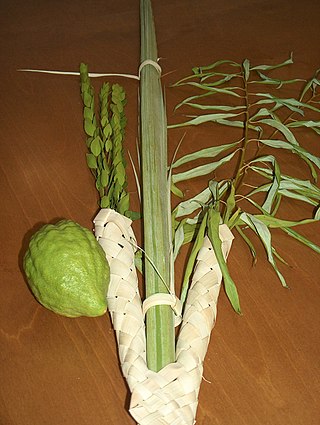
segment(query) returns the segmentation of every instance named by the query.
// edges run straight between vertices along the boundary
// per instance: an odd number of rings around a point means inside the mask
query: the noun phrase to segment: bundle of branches
[[[101,208],[94,221],[96,238],[103,249],[110,271],[110,281],[106,292],[107,305],[117,337],[120,363],[131,393],[130,412],[139,425],[193,425],[195,421],[204,361],[217,311],[217,303],[222,280],[229,300],[236,312],[241,313],[238,291],[228,269],[227,262],[233,239],[232,229],[245,240],[255,260],[256,249],[248,231],[255,233],[264,245],[268,259],[283,285],[287,284],[277,265],[276,260],[284,261],[273,246],[270,230],[277,227],[319,253],[320,248],[294,230],[294,226],[319,220],[320,191],[316,184],[319,159],[300,145],[295,129],[305,128],[319,134],[320,123],[315,118],[320,113],[318,71],[310,81],[282,80],[268,75],[275,69],[292,64],[292,58],[276,65],[251,65],[247,59],[241,64],[225,59],[208,66],[194,68],[193,73],[173,86],[191,88],[194,92],[176,106],[201,111],[198,115],[190,117],[184,122],[168,126],[172,128],[204,124],[221,125],[239,130],[239,137],[234,141],[196,151],[174,160],[168,167],[167,150],[167,123],[161,83],[161,69],[159,65],[153,16],[150,0],[141,0],[141,64],[139,69],[140,91],[140,145],[142,186],[143,248],[138,247],[131,225],[135,215],[130,212],[123,146],[125,119],[124,113],[125,93],[119,85],[104,84],[100,93],[100,114],[97,118],[87,65],[81,64],[81,93],[84,105],[84,127],[87,137],[87,163],[94,176]],[[298,156],[310,169],[312,183],[283,173],[276,154],[281,148]],[[309,219],[292,221],[277,216],[282,199],[292,199],[312,205],[315,213]],[[171,195],[183,196],[179,183],[200,176],[209,177],[201,192],[179,202],[172,212]],[[174,264],[184,243],[190,243],[191,247],[180,296],[175,291]],[[234,174],[218,181],[212,178],[214,171],[235,159],[237,163]],[[140,297],[136,267],[137,253],[142,253],[145,300]],[[285,97],[281,93],[282,88],[295,83],[304,85],[298,99]],[[247,181],[251,174],[258,176],[254,188]],[[212,97],[223,100],[212,104]],[[198,160],[202,160],[202,165],[192,166]],[[265,87],[274,88],[270,94]]]

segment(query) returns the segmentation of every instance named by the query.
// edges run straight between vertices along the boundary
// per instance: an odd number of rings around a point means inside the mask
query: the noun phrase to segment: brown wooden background
[[[16,72],[18,68],[77,70],[81,61],[88,63],[92,71],[102,71],[136,73],[139,65],[139,0],[43,1],[2,0],[0,33],[1,59],[0,83],[1,103],[1,255],[0,260],[1,284],[1,402],[0,425],[130,425],[134,423],[126,411],[128,400],[127,388],[119,370],[114,336],[107,316],[95,319],[69,319],[58,316],[38,305],[27,288],[21,268],[22,258],[31,234],[43,224],[62,217],[72,219],[89,228],[97,209],[93,181],[86,167],[81,103],[78,78]],[[285,256],[291,266],[281,268],[291,286],[290,290],[284,290],[258,247],[258,254],[262,256],[254,269],[247,249],[239,239],[235,241],[229,260],[230,270],[238,284],[244,315],[240,318],[231,309],[224,294],[221,294],[218,318],[205,364],[205,379],[201,388],[197,425],[315,425],[320,423],[319,382],[319,256],[276,231],[275,243],[280,254]],[[225,57],[239,61],[249,57],[254,64],[282,62],[293,50],[295,62],[288,75],[310,77],[320,65],[319,0],[241,0],[163,1],[154,1],[159,51],[166,86],[189,73],[192,66],[207,64]],[[114,79],[124,84],[128,99],[127,145],[135,157],[137,110],[137,85],[135,81]],[[225,132],[208,127],[189,130],[181,153],[222,141]],[[285,204],[289,217],[310,215],[310,209],[294,202]],[[182,96],[167,87],[168,119],[174,121],[172,108]],[[319,244],[319,226],[309,225],[299,231]],[[286,166],[301,178],[310,178],[306,170],[289,161]],[[305,135],[306,146],[319,155],[319,140]],[[183,131],[170,132],[171,153],[179,140]],[[130,189],[136,203],[136,190],[131,176]],[[176,270],[179,278],[183,265],[182,260]],[[201,182],[192,183],[194,189]]]

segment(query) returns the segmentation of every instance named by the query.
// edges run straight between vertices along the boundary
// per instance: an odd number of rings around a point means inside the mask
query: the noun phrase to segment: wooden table
[[[137,0],[99,1],[24,2],[20,0],[3,0],[1,4],[1,200],[1,396],[0,425],[130,425],[135,423],[127,412],[129,396],[119,369],[115,340],[109,317],[70,319],[58,316],[39,305],[28,289],[22,269],[22,259],[32,233],[43,224],[63,217],[72,219],[89,228],[97,209],[97,200],[92,177],[86,167],[81,102],[78,77],[16,72],[21,68],[77,71],[80,61],[88,63],[92,71],[136,73],[139,65],[139,5]],[[254,268],[246,246],[241,240],[235,240],[228,265],[241,295],[243,316],[234,314],[223,292],[220,298],[218,321],[213,334],[206,360],[197,421],[198,425],[317,425],[320,417],[319,352],[319,255],[275,231],[275,245],[290,267],[279,265],[292,289],[285,291],[265,258],[263,248],[257,244],[259,260]],[[287,75],[309,78],[319,66],[320,48],[319,20],[320,4],[317,0],[293,1],[278,0],[178,1],[165,2],[154,1],[159,51],[168,106],[168,120],[174,122],[173,107],[182,95],[169,88],[169,84],[188,74],[192,66],[208,64],[223,57],[239,61],[248,58],[255,64],[282,62],[293,50],[295,63]],[[111,78],[121,83],[127,91],[128,105],[127,148],[134,157],[137,134],[137,81]],[[219,141],[224,132],[210,127],[188,130],[182,153]],[[306,217],[311,209],[295,202],[286,202],[288,216]],[[301,233],[320,244],[319,225],[311,224],[299,229]],[[307,147],[319,156],[320,150],[318,137],[305,136]],[[294,161],[287,166],[301,178],[310,178],[306,168],[298,168]],[[174,149],[184,131],[170,132],[170,154]],[[130,180],[129,186],[135,208],[138,204],[135,183],[129,166]],[[177,277],[181,275],[183,261],[177,265]],[[135,229],[139,238],[140,229],[137,223]],[[99,88],[101,80],[93,82]]]

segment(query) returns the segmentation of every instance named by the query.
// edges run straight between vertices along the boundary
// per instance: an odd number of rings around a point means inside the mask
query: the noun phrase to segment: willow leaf
[[[282,104],[286,106],[290,109],[292,106],[292,110],[299,113],[303,112],[300,108],[309,109],[316,112],[320,112],[320,109],[315,107],[312,105],[293,98],[278,98],[268,93],[256,93],[257,96],[267,97],[269,99],[264,99],[257,102],[255,103],[257,104],[261,104],[269,101]]]
[[[259,120],[259,123],[265,124],[274,128],[280,131],[285,137],[288,141],[290,143],[293,145],[299,145],[294,135],[289,129],[287,126],[280,122],[274,119],[261,119],[263,120]]]
[[[298,200],[312,205],[317,206],[320,200],[320,191],[317,187],[313,185],[308,181],[312,187],[311,189],[307,186],[302,186],[298,183],[295,182],[295,180],[300,180],[292,178],[292,181],[284,179],[284,175],[281,175],[281,179],[280,186],[278,190],[278,194],[289,198]],[[250,199],[254,195],[258,193],[265,192],[269,191],[272,183],[267,183],[254,189],[245,196]],[[271,170],[259,167],[254,167],[254,165],[251,169],[267,178],[271,177],[269,173]]]
[[[196,221],[194,223],[190,223],[188,219],[186,221],[183,226],[184,230],[184,239],[183,244],[187,244],[194,240],[198,230],[199,226],[198,224],[199,216],[198,216]]]
[[[235,74],[216,72],[212,72],[214,73],[208,73],[202,76],[200,81],[203,83],[209,79],[210,78],[223,76],[224,77],[212,83],[204,83],[212,86],[216,86],[221,85],[232,80],[234,78],[239,78],[240,74]]]
[[[171,179],[171,184],[170,188],[172,193],[176,196],[180,198],[183,198],[184,196],[183,192],[172,182],[172,181]]]
[[[320,201],[315,201],[312,197],[304,195],[302,190],[302,193],[297,192],[293,192],[285,189],[280,189],[280,191],[281,195],[289,198],[304,202],[314,206],[317,206],[319,202]]]
[[[288,198],[293,199],[304,202],[311,205],[316,206],[318,205],[318,202],[307,196],[302,193],[299,193],[285,189],[283,189],[280,184],[280,187],[278,193],[279,195],[284,196]],[[266,192],[270,189],[271,183],[263,185],[255,189],[245,196],[249,199],[254,195],[260,192]]]
[[[179,159],[173,163],[171,167],[176,168],[182,165],[195,160],[203,158],[212,158],[227,150],[232,148],[236,146],[241,142],[239,141],[233,143],[217,146],[215,146],[203,149],[184,156]]]
[[[251,70],[257,70],[268,71],[272,70],[289,65],[289,64],[293,64],[293,57],[292,53],[291,53],[289,58],[286,60],[278,64],[274,65],[259,65],[252,67],[251,66]]]
[[[249,238],[243,231],[239,225],[235,226],[237,231],[249,248],[253,259],[254,264],[256,263],[257,257],[256,251],[254,246],[252,242]]]
[[[275,103],[275,107],[272,109],[274,110],[284,106],[286,107],[293,112],[299,113],[299,114],[303,116],[305,112],[301,109],[303,106],[300,102],[294,99],[285,99],[277,98],[269,94],[258,93],[257,95],[268,97],[268,99],[260,99],[262,100],[256,102],[255,104],[257,105]]]
[[[231,127],[244,128],[244,123],[243,121],[233,120],[228,120],[220,119],[216,121],[216,122],[222,125],[230,126]],[[248,128],[255,131],[259,133],[263,130],[262,129],[260,126],[256,126],[249,123]]]
[[[267,215],[261,214],[259,215],[255,215],[255,217],[263,223],[270,228],[287,228],[301,225],[313,223],[319,220],[317,220],[313,218],[296,221],[283,220],[270,215]]]
[[[223,94],[232,96],[237,97],[242,97],[234,90],[238,90],[242,88],[237,87],[219,88],[213,86],[213,87],[208,86],[208,85],[195,82],[187,82],[182,84],[183,85],[188,85],[213,93]]]
[[[297,154],[303,159],[307,158],[307,159],[313,163],[319,168],[320,168],[320,158],[310,153],[310,152],[298,145],[293,145],[290,143],[283,141],[279,140],[267,139],[260,139],[259,142],[260,142],[271,147],[276,148],[286,149],[291,151],[296,154]]]
[[[217,75],[216,73],[212,73],[201,77],[201,85],[202,83],[204,87],[208,87],[208,88],[212,87],[216,87],[221,85],[231,80],[234,76],[230,75],[231,74],[224,75],[224,77],[220,79],[215,81],[205,82],[206,81],[210,78],[211,78]]]
[[[320,246],[317,245],[305,237],[294,230],[290,228],[282,228],[282,230],[295,239],[307,246],[311,249],[320,254]]]
[[[272,119],[277,119],[276,115],[271,111],[269,109],[262,107],[264,108],[260,108],[252,117],[251,116],[249,122],[256,122],[258,118],[262,117],[266,117],[266,116],[274,118]]]
[[[256,159],[251,160],[250,164],[256,163],[260,163],[271,162],[269,163],[274,164],[276,160],[274,156],[272,155],[263,155],[263,156],[255,158]],[[274,172],[269,169],[268,170],[271,174],[271,178]],[[254,168],[253,166],[252,168]]]
[[[187,98],[183,100],[183,101],[176,105],[174,109],[175,111],[182,106],[197,99],[201,99],[210,96],[211,96],[215,93],[207,92],[209,93],[203,93],[199,95],[194,95]]]
[[[206,114],[198,116],[188,121],[182,123],[170,125],[169,128],[175,128],[187,126],[192,125],[199,125],[208,122],[216,122],[223,119],[224,120],[236,117],[240,115],[241,113],[236,114],[232,113],[218,113],[214,114]]]
[[[272,266],[276,273],[283,286],[287,287],[286,281],[283,276],[280,272],[275,261],[273,254],[273,249],[271,239],[271,234],[266,224],[259,219],[255,216],[251,214],[243,212],[241,215],[241,219],[258,235],[265,248],[267,255],[268,260]]]
[[[205,105],[196,103],[188,102],[183,103],[187,106],[190,106],[196,109],[204,110],[208,110],[227,111],[234,111],[242,109],[245,109],[245,106],[238,106],[218,105]]]
[[[228,224],[230,217],[234,210],[236,206],[235,195],[235,188],[233,183],[231,182],[230,188],[230,192],[226,202],[226,207],[225,212],[223,218],[223,222],[227,224]]]
[[[240,219],[241,212],[242,212],[240,208],[238,208],[235,212],[230,218],[227,223],[230,230],[234,227],[237,226]]]
[[[192,70],[194,73],[195,74],[199,74],[203,71],[206,71],[211,70],[223,64],[231,64],[229,65],[240,67],[241,65],[231,60],[219,60],[207,66],[202,66],[193,68]]]
[[[173,259],[176,260],[178,254],[184,242],[185,237],[184,232],[184,224],[185,220],[182,220],[178,226],[174,234],[173,254]]]
[[[251,81],[248,83],[261,84],[271,85],[275,85],[278,87],[276,88],[281,88],[283,85],[297,83],[297,82],[306,81],[302,79],[295,79],[285,80],[277,79],[269,77],[258,71],[257,72],[257,73],[260,78],[260,80]]]
[[[320,121],[315,121],[310,120],[306,121],[295,121],[287,124],[287,127],[294,128],[302,127],[315,128],[320,128]]]
[[[201,207],[201,205],[205,204],[209,201],[212,196],[211,192],[209,188],[207,188],[192,198],[188,199],[188,200],[180,202],[177,206],[174,211],[175,217],[188,216]]]
[[[262,208],[266,210],[269,214],[270,213],[274,202],[277,196],[279,190],[281,179],[281,175],[279,166],[277,162],[278,161],[274,161],[274,176],[272,184],[270,186],[267,197],[262,206]]]
[[[246,58],[243,62],[242,66],[243,66],[245,81],[248,81],[249,80],[250,72],[250,61],[247,59]]]
[[[316,85],[320,85],[320,83],[318,79],[317,80],[317,75],[320,71],[320,69],[319,68],[316,72],[314,77],[308,81],[307,82],[305,86],[302,91],[300,98],[300,100],[302,100],[307,92],[310,90],[314,91],[314,86]]]
[[[189,179],[190,179],[206,175],[211,173],[224,164],[231,160],[233,157],[237,152],[238,151],[235,151],[219,160],[215,162],[199,166],[194,168],[187,171],[176,174],[173,174],[172,179],[173,183],[175,183]]]
[[[226,293],[234,309],[237,313],[241,314],[241,310],[240,305],[239,298],[236,286],[233,280],[230,275],[223,253],[222,249],[222,245],[219,234],[219,227],[221,218],[219,212],[210,207],[208,214],[208,220],[207,224],[208,230],[208,235],[216,256],[223,278],[224,285]]]
[[[183,280],[181,292],[181,301],[184,305],[188,289],[189,283],[190,278],[193,271],[196,258],[203,244],[205,234],[205,230],[207,225],[207,212],[202,220],[194,243],[190,254],[188,258],[187,264]]]
[[[308,180],[304,180],[282,174],[281,175],[281,188],[297,190],[303,190],[311,196],[313,196],[320,200],[320,188],[319,188]],[[253,166],[252,168],[259,172],[263,173],[264,176],[271,179],[272,177],[272,171],[268,168],[259,167]]]

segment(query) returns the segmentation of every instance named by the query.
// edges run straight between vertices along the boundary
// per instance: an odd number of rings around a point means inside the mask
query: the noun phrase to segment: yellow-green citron
[[[39,302],[49,309],[59,314],[70,317],[87,316],[100,316],[106,312],[106,298],[110,275],[109,267],[103,250],[89,230],[70,220],[61,220],[56,225],[50,224],[44,226],[32,236],[29,246],[24,258],[24,268],[31,290]]]

